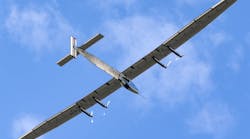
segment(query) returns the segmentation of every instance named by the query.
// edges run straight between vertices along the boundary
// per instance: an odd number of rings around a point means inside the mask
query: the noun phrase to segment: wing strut
[[[92,98],[95,100],[96,104],[97,103],[101,106],[105,108],[108,108],[108,106],[104,104],[98,99],[95,97]]]
[[[86,114],[88,116],[92,118],[93,116],[94,115],[86,111],[83,107],[79,106],[78,106],[81,111],[82,112]]]
[[[181,58],[184,56],[180,54],[171,47],[169,46],[166,47],[177,56]]]
[[[158,59],[154,56],[152,57],[155,62],[157,63],[162,67],[166,69],[168,67],[159,61],[161,60]]]

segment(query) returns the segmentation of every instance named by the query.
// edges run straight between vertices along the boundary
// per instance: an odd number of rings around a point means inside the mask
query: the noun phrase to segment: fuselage
[[[120,81],[121,85],[130,91],[136,94],[139,94],[139,92],[137,88],[133,82],[123,74],[119,72],[119,71],[115,69],[98,58],[92,54],[88,53],[88,52],[83,50],[80,48],[78,48],[77,51],[90,61],[92,63],[96,66],[110,75],[116,79]]]

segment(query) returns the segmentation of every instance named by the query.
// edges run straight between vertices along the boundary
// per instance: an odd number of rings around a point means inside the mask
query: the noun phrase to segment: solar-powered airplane
[[[65,57],[56,63],[60,66],[62,66],[79,55],[82,55],[86,58],[92,63],[113,77],[113,78],[92,92],[61,112],[60,112],[49,119],[40,124],[34,128],[29,132],[19,139],[32,139],[36,138],[57,127],[69,120],[82,112],[88,116],[93,118],[93,114],[86,110],[96,104],[98,104],[106,109],[108,106],[100,101],[121,87],[124,87],[133,93],[139,94],[139,92],[132,80],[133,79],[155,64],[159,64],[163,69],[168,67],[162,63],[161,59],[172,53],[179,57],[183,56],[177,52],[176,49],[205,27],[234,3],[237,0],[222,0],[196,19],[195,19],[189,24],[175,34],[169,39],[164,42],[154,50],[132,65],[122,72],[120,72],[86,51],[88,48],[98,41],[103,38],[103,35],[99,34],[94,37],[81,46],[77,47],[77,43],[75,38],[71,36],[70,54]]]

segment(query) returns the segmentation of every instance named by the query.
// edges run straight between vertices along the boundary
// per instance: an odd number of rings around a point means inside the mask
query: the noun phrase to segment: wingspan
[[[233,4],[237,0],[223,0],[211,8],[206,12],[194,20],[188,25],[174,35],[168,40],[163,43],[158,47],[147,55],[131,66],[122,72],[127,78],[133,79],[149,68],[157,62],[154,58],[161,60],[172,52],[201,30],[211,22],[224,11]],[[45,121],[36,127],[31,131],[19,139],[32,139],[36,138],[49,131],[55,128],[74,117],[81,112],[80,108],[87,109],[96,104],[96,102],[94,98],[98,98],[100,100],[106,97],[121,87],[120,82],[114,78],[112,79],[91,93],[75,103],[71,106],[49,119]],[[67,59],[66,57],[66,62],[72,58]],[[169,49],[172,48],[173,50]]]

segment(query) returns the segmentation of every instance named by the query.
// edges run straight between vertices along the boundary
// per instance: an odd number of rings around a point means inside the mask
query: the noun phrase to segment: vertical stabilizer
[[[77,41],[75,37],[71,36],[70,39],[71,44],[70,45],[70,55],[74,57],[75,59],[77,56],[77,50],[76,49],[77,45]]]

